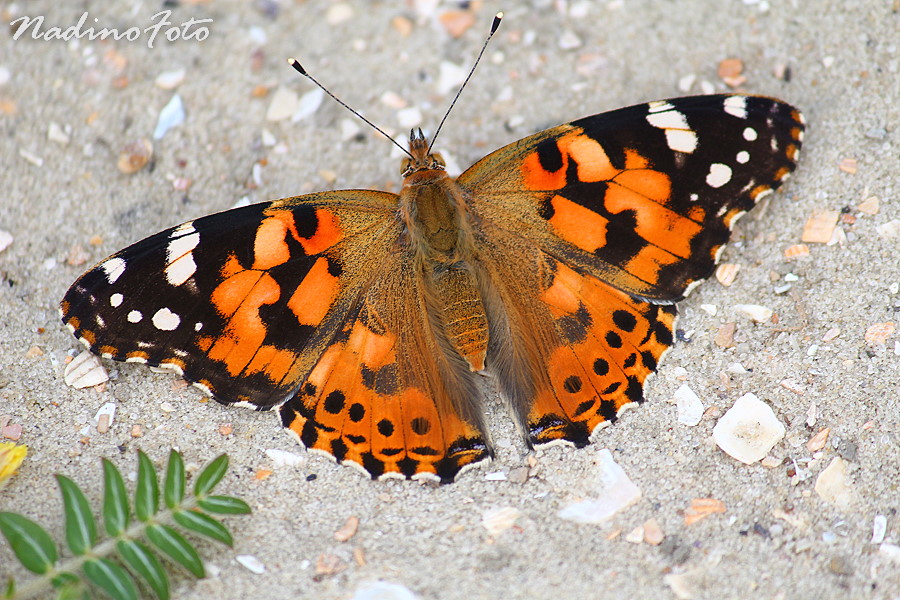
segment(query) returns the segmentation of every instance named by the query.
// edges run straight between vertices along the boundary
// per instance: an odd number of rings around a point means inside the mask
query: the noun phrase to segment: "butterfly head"
[[[411,130],[409,140],[409,157],[404,159],[401,165],[401,173],[404,178],[418,172],[439,170],[444,172],[446,164],[442,156],[438,153],[430,153],[428,142],[420,128]]]

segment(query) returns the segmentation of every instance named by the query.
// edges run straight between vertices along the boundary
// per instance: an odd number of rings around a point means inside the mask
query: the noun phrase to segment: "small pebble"
[[[887,135],[887,130],[883,127],[875,127],[868,130],[865,134],[868,139],[883,140]]]
[[[853,570],[851,564],[844,556],[834,556],[829,562],[829,570],[838,575],[853,575]]]
[[[563,50],[570,50],[578,48],[582,46],[583,42],[579,36],[574,31],[566,29],[558,39],[558,46]]]
[[[467,68],[452,63],[448,61],[442,61],[440,64],[436,87],[439,94],[444,95],[455,91],[462,83],[465,79],[468,73]]]
[[[327,11],[326,16],[326,22],[331,25],[336,25],[348,21],[354,17],[354,10],[349,4],[343,3],[336,4],[332,4]]]
[[[70,136],[60,125],[55,122],[51,122],[48,127],[48,131],[47,136],[50,141],[53,141],[62,145],[68,145],[70,141]]]
[[[644,541],[648,544],[655,546],[659,546],[664,540],[664,535],[662,530],[655,518],[650,518],[643,525]]]
[[[737,328],[737,324],[733,322],[728,322],[719,327],[713,341],[717,346],[724,349],[734,347],[734,337]]]
[[[643,542],[644,538],[644,526],[638,526],[632,530],[624,536],[625,541],[634,544],[639,544]]]
[[[348,541],[357,533],[360,521],[358,517],[354,516],[350,516],[341,528],[334,532],[333,536],[336,541],[340,542],[344,542]]]
[[[858,170],[858,161],[854,158],[846,157],[841,160],[838,166],[841,171],[850,174],[856,174]]]
[[[449,35],[454,38],[459,38],[476,22],[476,18],[473,12],[465,10],[450,10],[442,13],[439,17],[439,21]]]

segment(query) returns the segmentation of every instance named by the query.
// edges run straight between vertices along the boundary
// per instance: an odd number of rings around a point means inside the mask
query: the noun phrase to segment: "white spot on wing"
[[[131,323],[137,323],[141,321],[143,317],[142,312],[135,310],[131,310],[127,316],[127,320]]]
[[[731,168],[721,163],[714,163],[710,165],[710,170],[706,178],[706,183],[713,188],[719,188],[726,184],[730,181],[732,174]]]
[[[199,331],[198,332],[202,329],[203,325],[203,323],[201,322],[197,322],[194,327],[195,331]]]
[[[690,130],[672,129],[665,129],[667,143],[670,149],[678,152],[691,153],[697,148],[698,138],[696,133]]]
[[[741,164],[744,164],[748,162],[750,158],[749,153],[745,151],[739,151],[736,157],[737,162]]]
[[[743,96],[728,96],[724,102],[724,108],[725,112],[739,118],[747,118],[747,113],[746,106],[747,98]]]
[[[124,272],[126,265],[125,261],[122,259],[117,257],[115,258],[111,258],[104,262],[100,266],[106,274],[106,277],[109,284],[114,284]]]
[[[165,269],[166,280],[173,286],[180,286],[193,276],[197,267],[193,257],[192,253],[188,252],[170,263]]]
[[[168,265],[165,269],[166,278],[171,285],[178,286],[187,281],[196,271],[196,264],[191,253],[199,243],[200,239],[199,235],[190,222],[174,229],[171,235],[172,239],[167,247],[167,259]]]
[[[745,140],[750,141],[754,141],[759,137],[755,129],[751,127],[746,127],[743,131],[743,136]]]
[[[110,296],[110,304],[112,307],[116,307],[120,306],[123,300],[123,295],[119,293],[115,293]]]
[[[674,110],[674,106],[669,103],[665,101],[655,101],[648,103],[648,112],[653,113],[661,112],[670,110]]]
[[[152,320],[153,323],[156,328],[165,331],[173,331],[180,323],[180,317],[169,309],[165,307],[160,309],[153,315]]]
[[[685,116],[676,110],[672,109],[664,112],[652,112],[645,117],[649,123],[655,127],[665,129],[681,129],[685,130],[689,129]]]

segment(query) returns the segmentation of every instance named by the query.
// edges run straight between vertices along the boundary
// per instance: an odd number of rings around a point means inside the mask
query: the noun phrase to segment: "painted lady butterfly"
[[[500,391],[531,446],[565,441],[581,448],[599,426],[614,421],[623,407],[643,400],[643,383],[672,343],[675,303],[711,272],[737,218],[781,184],[795,167],[805,125],[798,110],[775,99],[732,94],[689,97],[642,104],[584,118],[531,135],[487,155],[454,180],[447,176],[440,154],[433,154],[420,130],[411,134],[400,194],[363,190],[323,192],[238,208],[196,219],[144,239],[102,261],[74,283],[61,303],[62,320],[89,349],[107,358],[170,368],[224,404],[240,404],[262,410],[279,407],[283,423],[308,448],[362,468],[371,476],[430,477],[449,483],[463,469],[493,455],[482,412],[484,371]]]

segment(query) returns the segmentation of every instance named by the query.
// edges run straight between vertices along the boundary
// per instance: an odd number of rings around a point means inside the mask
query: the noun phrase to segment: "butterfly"
[[[663,100],[606,112],[547,129],[496,150],[453,179],[420,130],[411,132],[400,194],[366,190],[328,191],[236,208],[190,221],[146,238],[100,262],[72,285],[61,302],[61,320],[90,350],[106,358],[169,368],[223,403],[278,410],[283,424],[304,446],[364,470],[371,477],[429,478],[449,482],[465,469],[493,456],[484,414],[485,388],[498,389],[530,447],[562,442],[585,447],[595,429],[614,421],[623,407],[643,401],[643,384],[672,344],[677,302],[711,272],[735,222],[795,170],[805,119],[796,108],[773,98],[727,93]]]

